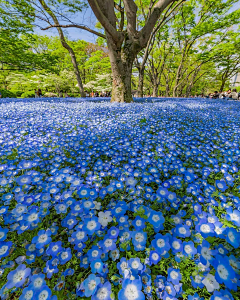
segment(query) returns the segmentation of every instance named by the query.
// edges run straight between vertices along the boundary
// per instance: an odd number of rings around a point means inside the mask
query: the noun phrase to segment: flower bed
[[[56,299],[131,300],[154,299],[206,299],[217,300],[240,299],[240,231],[240,154],[239,144],[240,134],[240,104],[236,102],[197,100],[181,100],[152,103],[119,104],[99,103],[69,103],[62,101],[28,101],[2,103],[0,113],[0,291],[1,299],[40,300]]]

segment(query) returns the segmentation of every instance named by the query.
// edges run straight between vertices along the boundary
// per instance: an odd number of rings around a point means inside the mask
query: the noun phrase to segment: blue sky
[[[72,40],[80,39],[84,40],[88,42],[95,43],[97,36],[86,31],[75,28],[68,28],[70,29],[64,30],[64,31],[67,36]],[[96,22],[96,18],[94,14],[91,9],[90,7],[83,12],[82,13],[78,13],[74,19],[74,21],[78,24],[86,25],[91,28],[94,29]],[[43,31],[39,28],[35,28],[35,32],[42,35],[54,36],[58,35],[57,30],[56,28],[50,29],[46,31]],[[238,9],[240,5],[240,1],[237,2],[239,3],[235,3],[230,11],[232,11]],[[45,26],[44,24],[43,27]]]
[[[97,36],[84,30],[82,30],[75,28],[70,28],[66,30],[64,30],[64,31],[68,37],[72,40],[79,39],[86,40],[84,41],[95,43]],[[89,8],[84,11],[84,12],[77,14],[74,20],[77,24],[86,25],[91,28],[94,29],[96,22],[96,18],[94,14],[90,8]],[[55,28],[50,29],[43,32],[40,28],[36,27],[34,31],[38,34],[51,36],[55,36],[58,35],[57,29]],[[44,27],[47,27],[46,23],[41,25]]]

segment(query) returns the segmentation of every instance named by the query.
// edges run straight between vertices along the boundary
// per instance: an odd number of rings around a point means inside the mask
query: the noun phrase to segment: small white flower
[[[213,292],[215,290],[219,289],[220,286],[219,285],[214,276],[210,274],[208,274],[202,282],[206,287],[208,292]]]
[[[112,221],[111,212],[107,211],[105,212],[99,212],[98,214],[99,218],[98,216],[98,222],[104,227],[105,227],[109,224],[108,223]]]

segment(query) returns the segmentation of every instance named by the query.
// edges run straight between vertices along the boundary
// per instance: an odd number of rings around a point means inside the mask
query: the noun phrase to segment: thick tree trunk
[[[144,77],[145,67],[141,67],[137,70],[139,70],[138,85],[138,89],[137,93],[138,97],[142,97],[141,98],[143,97],[143,93]]]
[[[158,84],[154,84],[153,89],[153,97],[158,97]]]
[[[128,103],[133,102],[131,87],[131,78],[132,74],[133,62],[137,54],[134,54],[131,48],[132,45],[130,41],[125,42],[125,46],[119,52],[117,48],[116,50],[116,46],[112,41],[111,36],[110,38],[107,33],[107,40],[111,65],[113,80],[112,89],[112,93],[111,102],[118,102],[122,103],[124,102]]]

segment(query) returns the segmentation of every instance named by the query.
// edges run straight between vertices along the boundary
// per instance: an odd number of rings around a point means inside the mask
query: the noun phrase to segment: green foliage
[[[0,92],[2,96],[2,98],[16,98],[16,94],[11,91],[4,89],[0,89]]]
[[[33,91],[26,91],[28,92],[24,92],[21,96],[21,98],[34,98],[35,96],[35,92]]]

